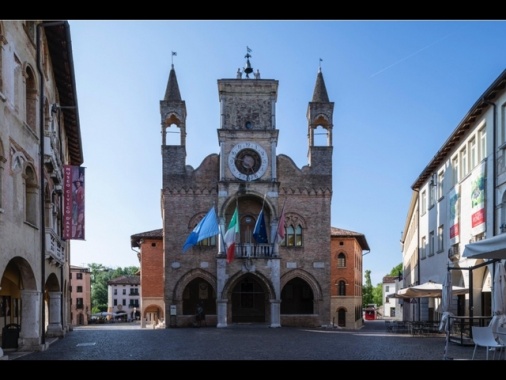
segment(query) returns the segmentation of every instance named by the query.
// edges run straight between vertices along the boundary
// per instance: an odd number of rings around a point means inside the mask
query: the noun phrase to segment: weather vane
[[[245,56],[246,60],[247,59],[246,63],[246,67],[244,69],[244,73],[246,74],[246,78],[249,78],[249,74],[253,72],[253,70],[250,63],[249,58],[251,58],[250,52],[251,54],[252,50],[247,46],[247,53]]]
[[[176,56],[177,56],[177,52],[173,51],[171,53],[171,63],[173,66],[173,57]]]

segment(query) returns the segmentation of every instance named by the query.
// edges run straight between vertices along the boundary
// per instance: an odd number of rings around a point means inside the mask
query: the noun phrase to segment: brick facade
[[[331,292],[331,297],[332,325],[345,328],[357,328],[361,327],[363,323],[362,316],[362,298],[363,252],[370,250],[364,235],[356,232],[331,227],[331,278],[330,282]]]
[[[145,327],[149,324],[157,324],[165,320],[164,285],[164,271],[163,248],[162,229],[159,229],[131,236],[131,247],[139,249],[140,273],[140,304],[141,326]]]

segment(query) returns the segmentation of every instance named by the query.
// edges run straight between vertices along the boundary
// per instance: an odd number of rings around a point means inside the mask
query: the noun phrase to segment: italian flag
[[[225,234],[224,239],[226,247],[227,259],[227,263],[231,263],[233,261],[235,254],[235,246],[236,236],[239,232],[238,215],[238,211],[237,206],[228,226],[228,228]]]

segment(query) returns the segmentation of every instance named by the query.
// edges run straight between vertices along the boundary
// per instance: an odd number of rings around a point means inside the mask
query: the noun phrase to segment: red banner
[[[63,198],[64,202],[63,211],[64,224],[63,233],[63,238],[67,240],[71,239],[76,240],[85,240],[85,183],[84,168],[78,166],[64,165],[64,183]]]

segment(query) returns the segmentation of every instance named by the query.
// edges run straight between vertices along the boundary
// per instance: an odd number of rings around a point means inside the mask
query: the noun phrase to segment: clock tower
[[[275,107],[277,99],[278,81],[267,79],[240,79],[223,79],[218,81],[221,117],[218,133],[220,148],[220,177],[221,181],[271,182],[276,180],[276,148],[278,140],[278,131],[275,124]]]

